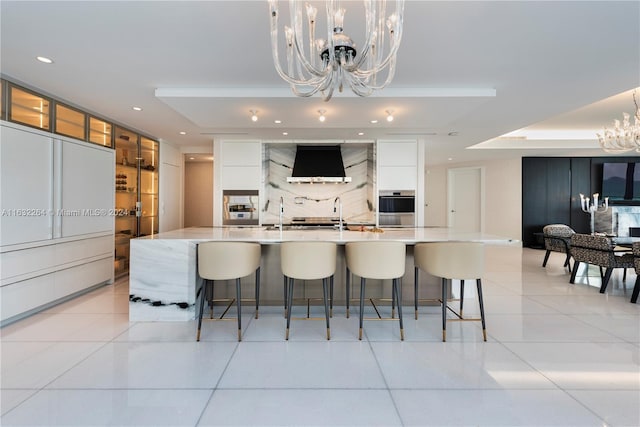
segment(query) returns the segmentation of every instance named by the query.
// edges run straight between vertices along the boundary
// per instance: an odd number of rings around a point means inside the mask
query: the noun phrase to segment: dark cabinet
[[[571,158],[523,158],[522,177],[522,237],[524,246],[537,246],[539,242],[534,233],[540,233],[545,224],[557,223],[570,224],[571,174]]]

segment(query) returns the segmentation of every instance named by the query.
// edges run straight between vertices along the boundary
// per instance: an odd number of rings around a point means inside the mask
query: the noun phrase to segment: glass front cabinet
[[[119,277],[129,272],[129,260],[130,238],[158,234],[158,190],[159,178],[158,173],[159,143],[155,141],[120,127],[115,127],[116,166],[115,175],[115,207],[117,211],[115,229],[115,276]]]

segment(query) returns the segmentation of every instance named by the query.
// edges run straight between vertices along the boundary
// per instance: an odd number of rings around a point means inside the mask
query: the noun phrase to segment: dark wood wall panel
[[[569,224],[576,232],[590,233],[589,215],[581,211],[580,203],[580,193],[590,196],[596,192],[601,192],[602,170],[602,164],[606,162],[624,162],[633,161],[640,162],[640,157],[523,157],[522,162],[522,239],[524,247],[538,246],[539,241],[533,233],[540,233],[545,225],[555,223]],[[634,201],[626,204],[638,204]]]
[[[576,232],[585,233],[590,233],[590,216],[581,210],[580,201],[580,193],[587,195],[593,193],[592,189],[591,170],[591,158],[571,158],[571,173],[572,177],[571,190],[571,214],[570,225]]]

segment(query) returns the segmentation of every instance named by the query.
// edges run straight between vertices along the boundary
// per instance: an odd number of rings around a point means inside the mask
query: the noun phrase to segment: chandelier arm
[[[359,96],[364,97],[369,96],[373,92],[373,88],[364,84],[364,83],[354,76],[350,74],[347,74],[347,80],[351,89],[355,93]]]
[[[323,78],[325,74],[324,70],[316,68],[308,59],[305,52],[304,45],[301,41],[304,38],[302,28],[302,15],[301,2],[296,0],[290,0],[291,18],[293,24],[294,34],[293,38],[299,73],[298,76],[302,78],[304,74],[299,67],[303,67],[305,72],[313,76]]]
[[[396,8],[395,13],[399,24],[395,26],[393,34],[389,34],[390,44],[389,52],[384,60],[380,60],[384,49],[384,43],[379,43],[380,46],[376,45],[375,51],[376,50],[374,62],[377,64],[375,67],[371,66],[368,69],[362,70],[361,67],[369,56],[369,47],[372,46],[371,40],[368,40],[367,45],[358,62],[347,69],[351,72],[358,68],[362,74],[372,75],[384,69],[390,60],[395,57],[401,41],[403,24],[404,10],[404,0],[396,0]],[[380,30],[379,39],[384,40],[384,31]],[[380,17],[381,23],[384,18],[384,12],[380,11]],[[385,25],[379,24],[379,29],[383,30],[384,26]]]
[[[356,72],[360,75],[365,76],[371,75],[383,70],[388,65],[390,61],[394,60],[397,54],[397,51],[401,42],[402,32],[401,26],[398,27],[397,33],[391,41],[391,45],[390,50],[384,60],[377,64],[377,66],[373,68],[364,70],[353,67],[348,67],[346,71]]]
[[[307,91],[300,90],[299,87],[308,87],[312,85],[304,83],[299,84],[291,85],[292,90],[296,96],[309,97],[319,92],[323,92],[329,87],[333,88],[333,81],[334,73],[328,72],[324,79],[318,82],[311,90]],[[331,95],[329,95],[329,98],[324,100],[330,99]],[[325,96],[323,93],[323,99]]]
[[[307,83],[312,84],[316,82],[297,79],[292,73],[291,66],[288,73],[285,73],[282,68],[279,56],[278,41],[278,16],[277,1],[273,0],[270,0],[271,16],[271,36],[272,54],[276,70],[280,77],[292,85],[294,84],[299,85]]]
[[[387,75],[384,82],[381,84],[376,84],[375,79],[374,79],[373,83],[369,85],[372,89],[377,90],[381,89],[387,86],[392,80],[395,74],[396,64],[395,57],[388,65]],[[375,73],[366,74],[363,76],[358,72],[354,72],[353,75],[360,78],[361,81],[366,82],[369,80],[371,75],[376,76]]]

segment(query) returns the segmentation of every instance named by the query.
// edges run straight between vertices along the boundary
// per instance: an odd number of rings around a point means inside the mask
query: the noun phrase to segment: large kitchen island
[[[356,231],[320,228],[316,230],[302,229],[275,229],[271,227],[193,227],[161,233],[151,236],[131,240],[130,293],[130,306],[129,315],[131,321],[188,321],[195,317],[196,293],[202,283],[197,274],[196,256],[198,243],[205,241],[237,241],[256,242],[262,244],[261,281],[261,305],[282,304],[282,275],[280,269],[279,244],[284,241],[314,240],[336,242],[339,246],[335,284],[335,306],[344,302],[346,271],[344,259],[344,243],[358,241],[381,240],[401,241],[407,243],[407,262],[403,284],[405,303],[413,294],[413,244],[420,242],[453,241],[474,241],[500,245],[519,244],[513,240],[483,233],[458,231],[448,228],[388,228],[371,231],[369,227],[362,231]],[[317,286],[305,286],[297,297],[314,298],[320,295]],[[248,299],[253,296],[253,285],[242,287]],[[380,284],[379,297],[385,297],[388,290]],[[226,297],[226,286],[220,286],[221,297]],[[248,277],[243,283],[253,283],[253,277]],[[434,296],[439,292],[436,286]]]

